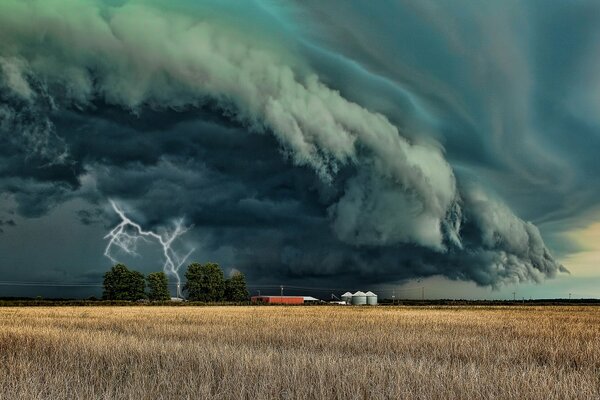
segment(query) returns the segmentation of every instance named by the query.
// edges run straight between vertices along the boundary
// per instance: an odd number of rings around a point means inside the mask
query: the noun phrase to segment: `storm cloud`
[[[431,54],[420,59],[407,47],[398,52],[387,38],[361,38],[356,8],[343,7],[344,21],[329,25],[328,6],[318,10],[309,3],[281,9],[267,3],[203,2],[202,6],[189,2],[120,1],[116,2],[51,0],[22,2],[8,0],[0,6],[0,189],[12,197],[21,217],[40,217],[67,200],[82,199],[90,208],[76,211],[82,224],[104,224],[114,219],[106,205],[110,197],[124,203],[148,226],[165,226],[174,217],[185,216],[205,248],[228,249],[228,262],[254,279],[365,282],[377,283],[437,275],[494,286],[511,282],[541,281],[567,270],[555,260],[534,223],[524,221],[503,199],[512,181],[547,188],[563,180],[566,163],[533,134],[526,51],[482,36],[484,50],[476,57],[463,41],[452,10],[419,8],[420,17],[429,20],[433,34],[448,33],[449,49],[498,67],[498,73],[523,78],[519,82],[492,76],[483,64],[481,78],[496,95],[478,102],[477,85],[459,88],[460,72],[443,72]],[[493,21],[505,30],[514,20],[508,11]],[[383,54],[395,54],[396,66],[383,63]],[[468,20],[482,22],[489,16],[484,11]],[[293,18],[302,15],[310,23],[300,24]],[[497,150],[504,143],[510,143],[507,153]],[[302,31],[312,24],[323,29]],[[344,30],[354,28],[349,38]]]

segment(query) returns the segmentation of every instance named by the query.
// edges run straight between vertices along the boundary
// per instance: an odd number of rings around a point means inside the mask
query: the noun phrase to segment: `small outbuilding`
[[[322,301],[314,297],[308,296],[304,296],[303,299],[304,299],[304,303],[318,303]]]

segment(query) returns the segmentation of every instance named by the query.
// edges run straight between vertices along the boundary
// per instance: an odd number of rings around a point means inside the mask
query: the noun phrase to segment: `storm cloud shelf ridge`
[[[133,256],[140,241],[150,240],[161,246],[165,271],[180,283],[178,270],[188,261],[189,249],[180,254],[170,245],[184,234],[190,243],[201,243],[194,255],[244,272],[252,282],[370,283],[379,284],[436,276],[494,287],[523,282],[541,282],[567,270],[558,259],[574,249],[560,243],[560,235],[581,224],[594,210],[599,187],[589,171],[598,171],[598,158],[577,149],[598,148],[600,122],[587,107],[599,98],[584,91],[571,94],[565,90],[591,78],[590,90],[600,89],[588,66],[600,62],[590,49],[600,42],[600,30],[585,26],[576,31],[567,29],[566,39],[581,44],[572,65],[552,66],[553,50],[544,42],[530,44],[552,30],[542,23],[560,15],[554,4],[543,7],[548,19],[534,14],[539,2],[477,5],[469,2],[377,2],[370,11],[373,21],[361,17],[362,2],[272,2],[194,1],[6,0],[0,4],[0,163],[1,221],[16,219],[16,226],[2,226],[3,235],[19,231],[22,221],[51,219],[68,212],[63,223],[87,228],[90,248],[107,247],[88,262],[101,267],[103,254],[116,263],[116,253]],[[66,274],[82,277],[86,272],[68,266]],[[111,226],[104,245],[95,235]],[[581,134],[571,141],[566,135],[577,128]],[[189,229],[177,217],[185,214]]]

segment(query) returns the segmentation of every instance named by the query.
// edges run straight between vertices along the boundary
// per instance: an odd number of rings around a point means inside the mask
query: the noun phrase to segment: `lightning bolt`
[[[113,210],[121,217],[121,222],[103,237],[109,241],[103,254],[110,259],[113,263],[118,263],[113,256],[113,248],[117,248],[130,255],[135,256],[140,256],[137,252],[137,245],[139,241],[150,242],[154,241],[159,243],[162,247],[165,260],[163,266],[164,272],[174,277],[177,282],[177,296],[181,296],[180,289],[181,280],[178,271],[195,249],[190,250],[185,256],[180,257],[172,247],[175,240],[187,232],[191,228],[183,226],[183,219],[174,220],[174,229],[161,234],[151,231],[146,231],[138,224],[127,217],[124,212],[113,200],[109,200]]]

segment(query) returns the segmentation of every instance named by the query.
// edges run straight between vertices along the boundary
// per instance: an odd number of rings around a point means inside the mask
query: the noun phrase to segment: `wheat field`
[[[0,399],[369,399],[600,399],[600,307],[370,307],[141,307],[0,307]]]

